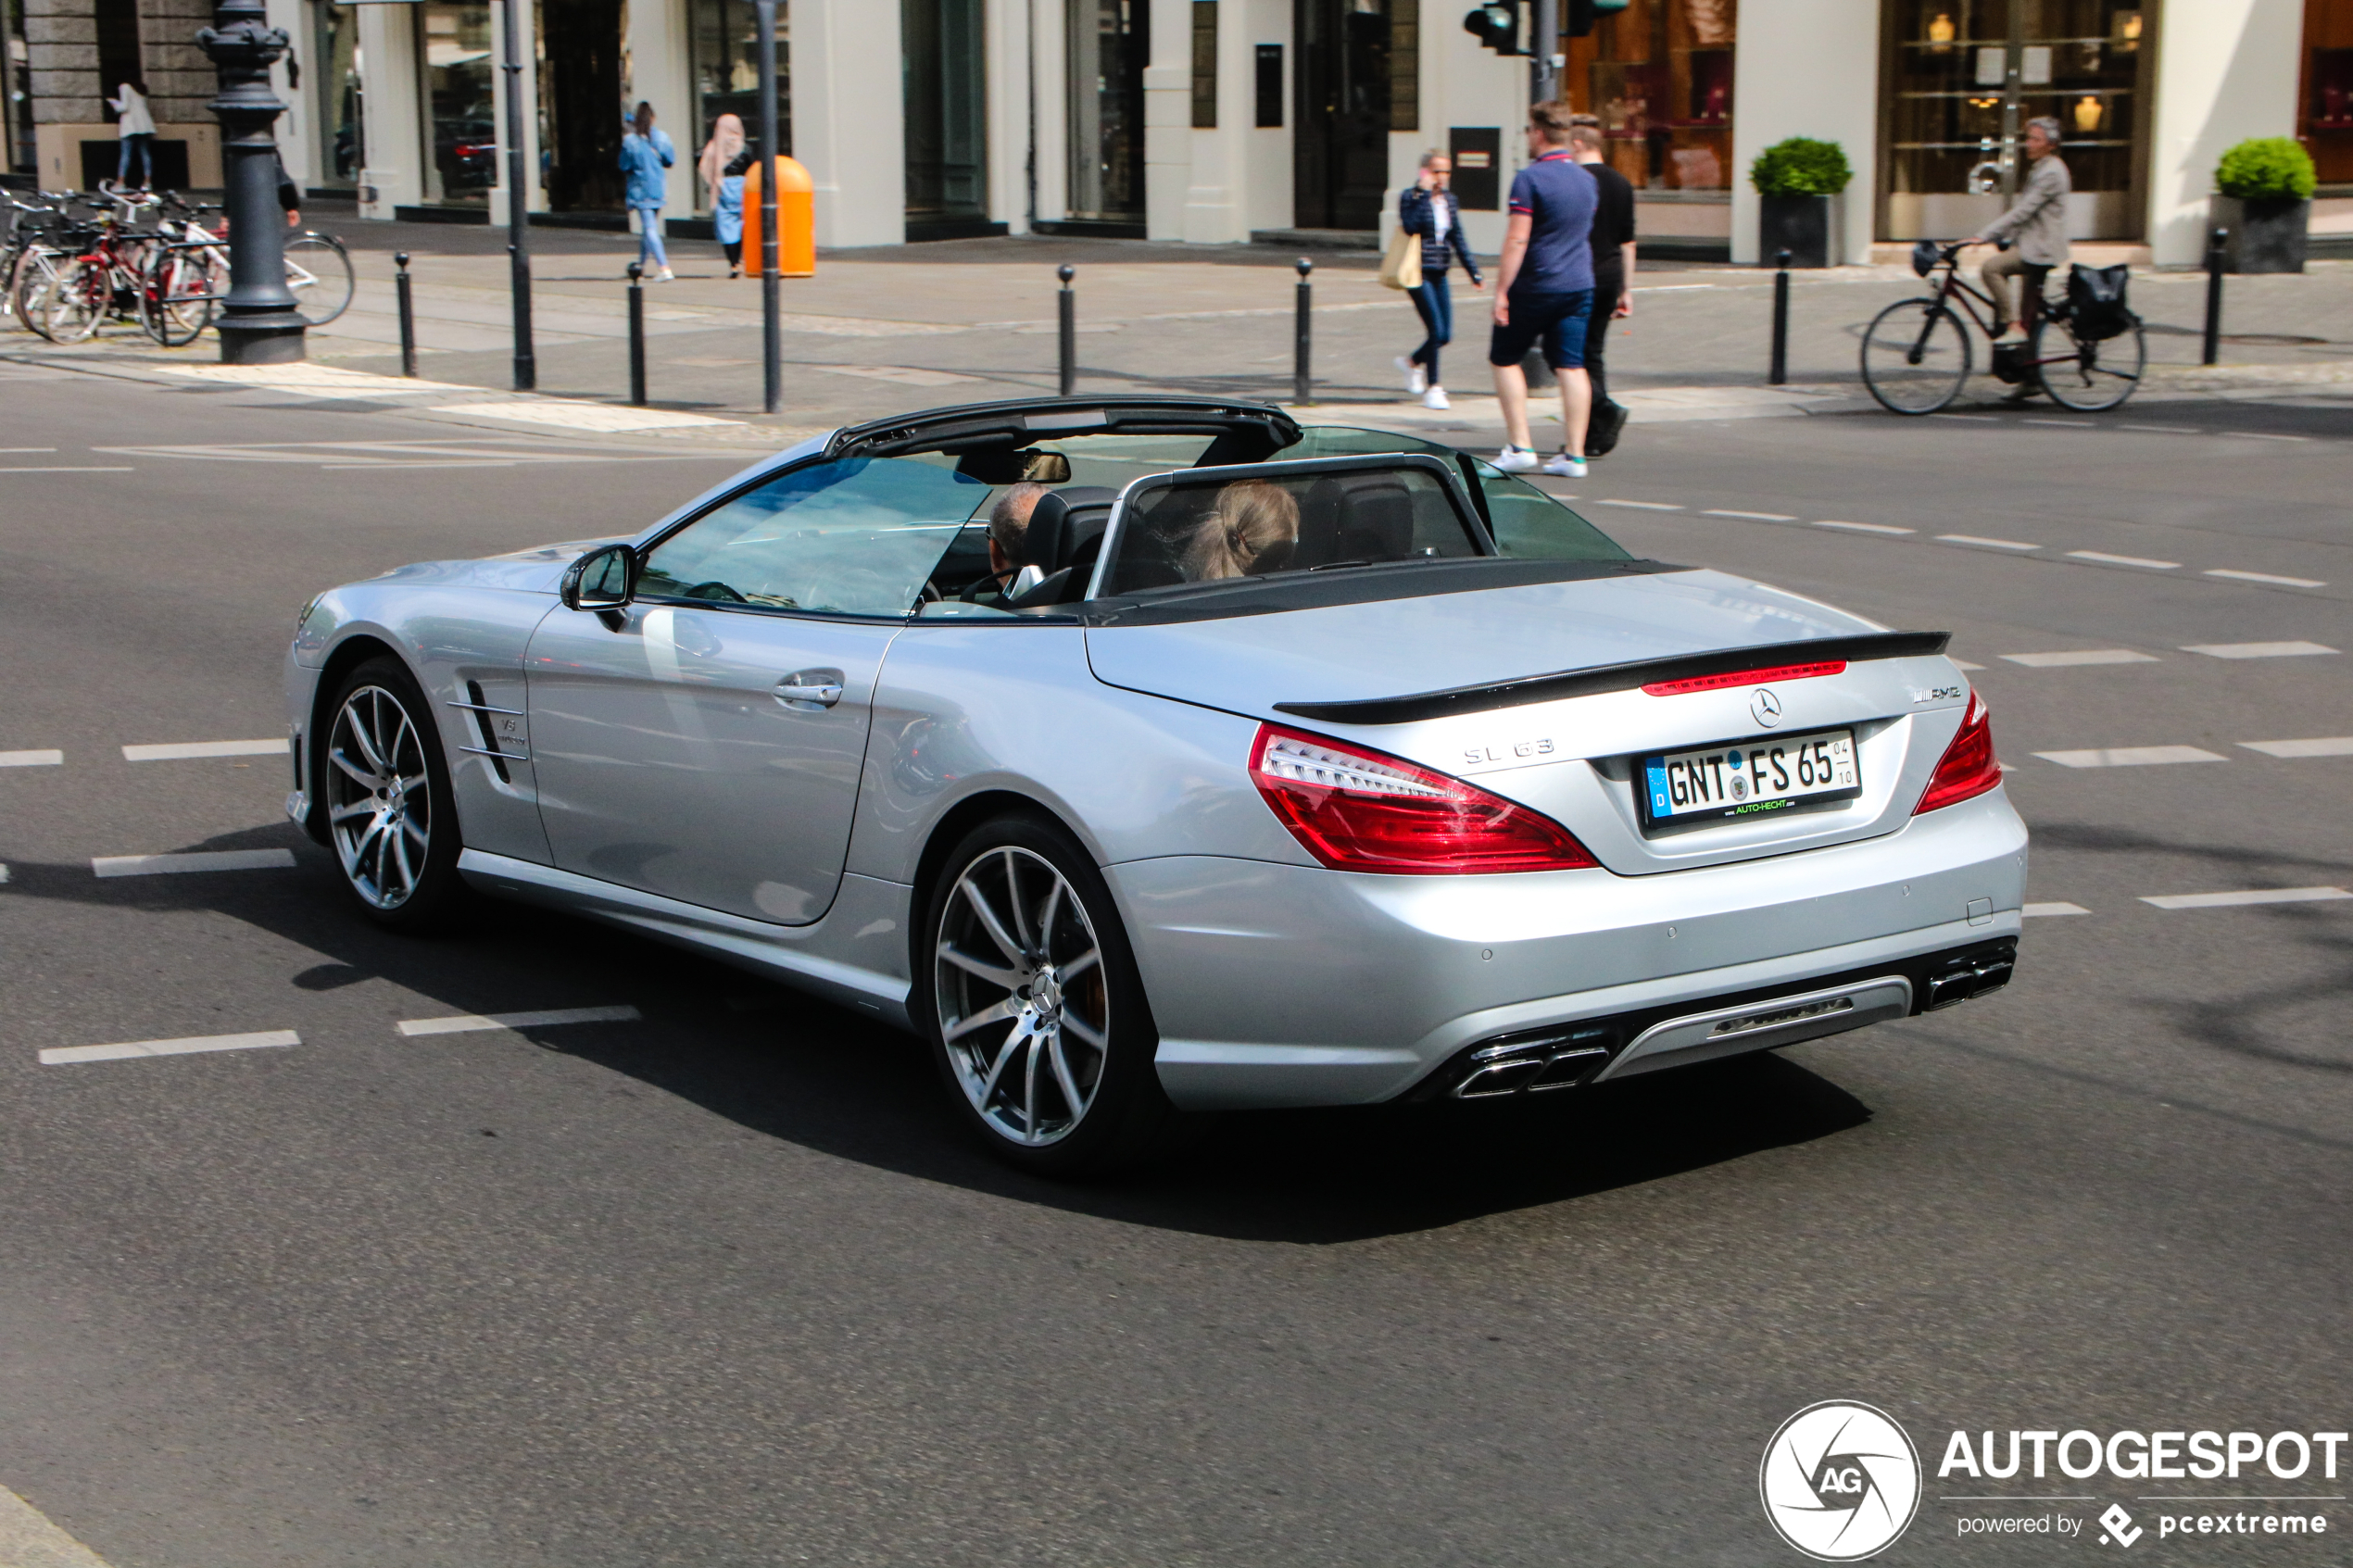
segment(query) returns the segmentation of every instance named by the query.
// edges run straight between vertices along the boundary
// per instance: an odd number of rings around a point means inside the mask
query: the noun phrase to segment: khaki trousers
[[[2017,280],[2023,277],[2032,293],[2032,303],[2038,315],[2044,285],[2051,267],[2025,262],[2018,250],[1996,251],[1981,268],[1981,279],[1994,303],[1996,332],[2014,320],[2031,329],[2032,320],[2020,314],[2016,291]]]

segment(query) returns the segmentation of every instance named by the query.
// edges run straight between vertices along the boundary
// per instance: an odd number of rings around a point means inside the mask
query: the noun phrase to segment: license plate
[[[1795,735],[1765,737],[1702,749],[1650,756],[1642,759],[1644,819],[1650,824],[1766,815],[1808,804],[1856,797],[1861,791],[1853,731],[1841,729]]]

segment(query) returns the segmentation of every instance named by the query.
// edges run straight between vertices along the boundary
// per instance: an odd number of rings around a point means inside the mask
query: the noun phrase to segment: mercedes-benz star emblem
[[[1761,727],[1771,728],[1779,724],[1782,716],[1781,702],[1769,688],[1759,688],[1753,694],[1751,709],[1754,719]]]

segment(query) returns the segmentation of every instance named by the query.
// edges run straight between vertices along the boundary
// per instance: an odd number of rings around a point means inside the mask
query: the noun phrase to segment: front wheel
[[[955,1106],[999,1159],[1038,1174],[1070,1177],[1130,1165],[1151,1154],[1172,1114],[1154,1068],[1157,1038],[1139,977],[1106,884],[1091,859],[1059,826],[1041,817],[1012,814],[983,824],[955,847],[934,882],[920,929],[915,1013]]]
[[[208,253],[169,245],[157,247],[151,255],[143,278],[142,303],[144,322],[149,333],[166,347],[180,347],[193,342],[210,322],[219,291],[215,288],[216,276]]]
[[[355,291],[355,271],[343,244],[333,236],[307,230],[285,242],[284,256],[287,282],[308,326],[321,326],[338,319],[349,306]]]
[[[2126,332],[2102,340],[2076,338],[2067,321],[2046,317],[2037,321],[2029,351],[2042,386],[2056,403],[2078,412],[2108,411],[2122,404],[2138,386],[2145,368],[2145,345],[2143,328],[2136,317]]]
[[[1860,369],[1867,387],[1884,408],[1903,415],[1925,415],[1943,409],[1958,395],[1972,367],[1969,334],[1954,313],[1938,296],[1923,296],[1890,305],[1874,318],[1864,334]]]
[[[48,281],[37,299],[27,300],[28,319],[37,322],[36,330],[47,340],[60,344],[82,343],[94,335],[111,306],[109,270],[105,264],[89,257],[80,257],[63,267]]]
[[[448,770],[430,705],[406,666],[389,657],[362,663],[346,677],[335,696],[318,773],[330,837],[347,889],[374,922],[394,929],[421,932],[439,926],[465,899],[457,864],[461,847]]]

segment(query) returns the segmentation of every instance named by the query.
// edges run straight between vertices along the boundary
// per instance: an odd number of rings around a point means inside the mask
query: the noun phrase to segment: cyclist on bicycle
[[[1994,307],[1995,343],[2023,340],[2030,323],[2020,302],[2012,296],[2016,280],[2023,276],[2032,304],[2039,304],[2047,274],[2070,259],[2066,214],[2072,180],[2057,152],[2063,139],[2058,120],[2045,117],[2029,120],[2022,142],[2029,162],[2029,173],[2018,199],[2008,211],[1962,244],[1976,245],[2015,240],[2015,245],[1985,260],[1980,272]]]

